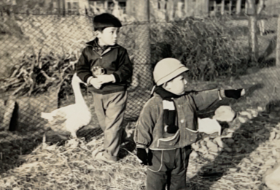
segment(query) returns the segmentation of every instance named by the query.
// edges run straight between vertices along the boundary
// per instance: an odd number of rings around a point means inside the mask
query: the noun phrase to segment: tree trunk
[[[151,70],[150,51],[150,44],[149,21],[149,0],[142,0],[140,1],[138,0],[134,2],[138,10],[135,13],[137,19],[141,22],[145,22],[142,24],[138,25],[135,29],[135,38],[136,48],[134,56],[134,80],[139,74],[140,79],[139,83],[141,87],[145,88],[149,88],[152,84]]]
[[[241,0],[237,0],[236,5],[236,13],[238,16],[241,12]]]
[[[249,33],[249,57],[251,61],[256,63],[258,59],[258,46],[257,29],[257,20],[256,9],[256,5],[255,0],[247,0],[248,6],[248,8],[247,13],[249,17],[248,16],[249,22],[248,21]]]
[[[276,55],[276,65],[279,66],[280,66],[280,15],[278,15],[278,20],[277,35],[277,40]]]

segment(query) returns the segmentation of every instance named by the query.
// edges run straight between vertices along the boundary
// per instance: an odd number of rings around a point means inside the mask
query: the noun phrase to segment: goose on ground
[[[88,125],[91,119],[91,113],[82,95],[80,87],[80,83],[83,83],[79,77],[75,73],[72,78],[71,84],[73,89],[75,100],[75,104],[70,105],[56,109],[49,113],[42,112],[41,114],[41,118],[48,120],[48,123],[50,127],[51,128],[55,131],[61,130],[62,131],[66,131],[70,132],[73,138],[77,138],[76,132],[82,127]]]

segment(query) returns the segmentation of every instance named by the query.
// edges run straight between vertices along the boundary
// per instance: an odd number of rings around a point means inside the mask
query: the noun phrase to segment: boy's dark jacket
[[[179,129],[176,134],[169,134],[164,131],[163,105],[162,101],[163,99],[156,93],[144,106],[136,125],[136,127],[134,139],[138,148],[148,148],[152,150],[167,150],[179,148],[182,148],[196,142],[198,133],[197,131],[198,127],[197,120],[198,122],[197,113],[196,115],[197,110],[202,110],[207,108],[222,98],[219,96],[219,92],[216,88],[215,90],[211,90],[192,93],[189,93],[173,99],[177,112],[177,125]]]
[[[92,71],[94,66],[99,66],[105,69],[106,73],[104,74],[113,74],[115,78],[115,83],[111,83],[103,84],[101,88],[97,89],[93,87],[91,87],[94,92],[104,94],[122,91],[125,91],[129,85],[131,81],[132,73],[133,68],[126,49],[121,46],[117,44],[113,46],[107,46],[103,52],[98,44],[98,40],[97,38],[87,43],[87,46],[84,48],[76,66],[76,71],[79,78],[86,83],[88,78],[92,76],[95,77]]]

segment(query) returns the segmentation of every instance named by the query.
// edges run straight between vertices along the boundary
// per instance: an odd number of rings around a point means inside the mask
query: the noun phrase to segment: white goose
[[[75,104],[74,104],[59,108],[49,113],[42,112],[41,117],[48,120],[49,125],[54,131],[61,130],[65,130],[71,133],[72,138],[77,138],[76,132],[82,127],[89,124],[89,123],[91,119],[91,113],[82,95],[80,87],[80,83],[85,83],[80,80],[80,79],[75,73],[72,78],[71,84],[74,92],[75,100]],[[58,124],[56,123],[61,123],[58,127],[54,127]],[[44,134],[44,138],[45,140],[45,136]]]

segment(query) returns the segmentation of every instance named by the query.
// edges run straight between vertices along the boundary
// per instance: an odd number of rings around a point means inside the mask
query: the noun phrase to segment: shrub
[[[229,76],[237,74],[236,69],[241,64],[241,60],[246,56],[244,49],[236,44],[234,38],[227,29],[222,20],[202,19],[187,18],[187,19],[181,21],[151,25],[151,32],[152,54],[154,63],[165,57],[173,57],[182,61],[190,70],[190,77],[195,80],[212,80],[220,76]]]

